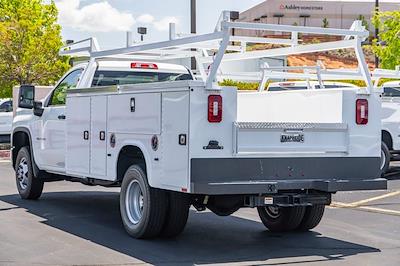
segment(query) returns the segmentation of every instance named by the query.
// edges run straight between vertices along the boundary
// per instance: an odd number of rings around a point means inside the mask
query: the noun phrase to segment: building
[[[266,1],[245,11],[240,14],[239,21],[268,23],[273,24],[295,25],[321,27],[344,28],[349,28],[353,21],[360,18],[368,23],[368,28],[373,29],[371,22],[371,18],[375,9],[375,0],[287,0],[266,0]],[[381,11],[400,10],[400,0],[379,0]]]

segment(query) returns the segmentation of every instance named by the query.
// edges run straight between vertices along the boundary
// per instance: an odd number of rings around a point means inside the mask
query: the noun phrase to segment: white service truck
[[[7,142],[10,140],[10,136],[12,128],[13,112],[13,106],[12,99],[0,99],[0,142]]]
[[[317,226],[323,215],[325,206],[330,204],[332,194],[338,191],[386,189],[386,180],[380,177],[380,97],[374,91],[361,48],[361,42],[368,37],[368,32],[360,27],[361,23],[349,30],[286,26],[254,23],[230,22],[230,12],[224,12],[216,30],[212,33],[181,38],[172,37],[169,41],[137,45],[119,49],[100,51],[94,39],[89,39],[90,45],[87,49],[69,47],[63,54],[89,54],[90,62],[73,67],[58,83],[50,94],[41,101],[34,101],[34,86],[21,86],[17,114],[13,123],[12,146],[12,164],[16,172],[16,185],[23,199],[36,199],[40,197],[45,182],[61,180],[79,181],[84,184],[110,187],[121,186],[120,209],[123,223],[128,233],[137,238],[178,235],[185,228],[190,205],[200,211],[207,208],[218,215],[229,215],[243,207],[256,207],[263,223],[271,231],[309,230]],[[274,92],[240,92],[234,87],[222,87],[216,82],[224,73],[217,72],[221,62],[226,62],[344,48],[355,48],[368,88],[329,89]],[[231,35],[232,28],[291,32],[291,39],[274,39]],[[329,34],[343,36],[344,40],[317,44],[299,44],[298,33]],[[201,80],[194,80],[192,73],[182,66],[161,62],[195,56]],[[280,43],[291,47],[251,51],[245,48],[249,43]],[[257,73],[230,73],[245,80]]]
[[[382,96],[382,156],[381,154],[382,159],[381,168],[383,168],[386,173],[389,168],[389,164],[391,160],[395,161],[399,161],[400,147],[400,81],[391,81],[389,82],[385,82],[382,86],[383,93]],[[400,71],[396,70],[398,79],[400,77]]]

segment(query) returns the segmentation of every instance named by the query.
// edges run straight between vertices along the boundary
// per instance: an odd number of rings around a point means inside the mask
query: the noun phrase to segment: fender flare
[[[15,133],[20,132],[26,133],[28,137],[29,144],[29,148],[32,162],[33,169],[33,173],[35,177],[38,177],[40,170],[35,162],[32,144],[32,138],[29,129],[25,127],[15,127],[11,135],[11,140],[12,148],[11,146],[12,160],[12,164],[14,169],[15,167],[15,162],[14,157],[16,158],[13,153],[14,149],[15,149],[13,137]]]
[[[124,147],[129,146],[134,146],[140,149],[143,155],[146,165],[147,180],[150,186],[153,187],[152,176],[152,170],[150,166],[151,164],[150,160],[150,156],[144,144],[139,141],[133,141],[125,140],[121,145],[117,153],[115,154],[119,155],[116,157],[119,158],[121,151]],[[118,159],[115,165],[115,175],[117,178],[117,173],[118,169],[117,165]]]

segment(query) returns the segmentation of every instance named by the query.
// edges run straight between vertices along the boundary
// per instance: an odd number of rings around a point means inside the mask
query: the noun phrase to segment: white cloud
[[[165,17],[159,20],[156,20],[153,15],[147,14],[143,14],[136,18],[139,23],[148,24],[153,25],[156,30],[161,31],[167,31],[169,28],[169,23],[173,23],[178,24],[179,22],[178,18],[171,16]]]
[[[161,31],[165,31],[169,29],[169,23],[173,23],[178,24],[179,22],[179,21],[176,17],[168,16],[169,17],[165,17],[160,20],[156,21],[153,22],[154,27],[158,30]]]
[[[83,31],[99,32],[122,31],[129,31],[135,23],[135,19],[131,14],[120,11],[113,7],[106,1],[95,3],[80,7],[80,0],[61,0],[56,2],[59,12],[59,23],[64,26],[68,26]]]
[[[143,14],[138,17],[137,16],[137,21],[140,23],[148,24],[152,23],[155,19],[154,16],[153,16],[149,14]]]

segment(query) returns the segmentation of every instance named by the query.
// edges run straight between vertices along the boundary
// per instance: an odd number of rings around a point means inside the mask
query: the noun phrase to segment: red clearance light
[[[364,125],[368,123],[368,100],[366,99],[357,99],[356,104],[356,123],[359,125]]]
[[[222,97],[219,95],[209,95],[208,98],[208,121],[211,123],[218,123],[222,121]]]
[[[149,63],[143,63],[133,62],[135,63],[131,63],[131,68],[149,69],[158,69],[158,68],[157,64]]]

